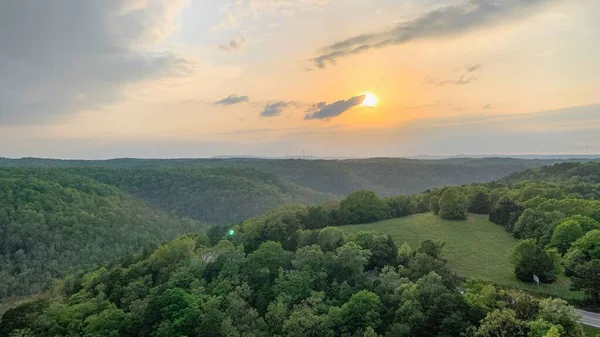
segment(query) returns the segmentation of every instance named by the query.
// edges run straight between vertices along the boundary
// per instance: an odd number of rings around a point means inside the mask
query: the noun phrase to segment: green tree
[[[573,289],[584,291],[586,300],[591,307],[600,308],[600,259],[594,259],[589,261],[578,264],[575,266],[572,278],[573,282],[572,285]]]
[[[345,303],[340,308],[332,307],[329,311],[328,316],[330,321],[334,327],[338,327],[342,331],[352,334],[358,331],[365,331],[367,327],[376,328],[381,324],[380,311],[382,310],[380,298],[376,294],[366,290],[362,290],[355,294]]]
[[[318,239],[318,244],[323,251],[332,251],[336,249],[344,244],[345,240],[344,232],[337,228],[332,227],[328,227],[319,231]]]
[[[442,218],[447,219],[458,220],[462,220],[466,219],[466,203],[464,197],[461,193],[459,189],[454,187],[449,187],[451,188],[446,189],[440,198],[439,203],[439,214]]]
[[[315,229],[320,229],[328,226],[329,220],[329,215],[326,209],[321,206],[312,206],[309,207],[305,216],[304,217],[303,222],[306,229],[314,230]]]
[[[525,282],[534,283],[533,276],[534,275],[538,276],[541,282],[546,283],[554,282],[555,278],[554,267],[553,261],[546,251],[539,247],[533,239],[521,240],[513,251],[510,258],[515,270],[515,274],[517,278]]]
[[[340,213],[345,223],[350,224],[368,223],[378,221],[388,217],[388,211],[386,203],[382,200],[372,191],[360,190],[352,193],[342,200],[340,204]]]
[[[477,337],[523,337],[527,336],[527,327],[525,323],[517,318],[515,312],[509,309],[500,310],[496,309],[488,314],[482,321],[480,326],[475,335]]]
[[[436,195],[434,195],[429,198],[429,208],[433,214],[438,215],[440,210],[439,202],[440,198]]]
[[[469,212],[477,214],[489,214],[491,207],[490,197],[488,192],[483,190],[479,190],[472,194],[471,196],[468,209]]]
[[[552,326],[544,336],[545,337],[561,337],[560,332],[556,326]]]
[[[387,198],[384,200],[387,204],[390,216],[394,218],[399,217],[407,216],[416,212],[416,207],[413,203],[410,197],[401,195],[393,197]]]
[[[579,337],[583,337],[584,335],[579,319],[578,315],[574,312],[573,308],[569,306],[567,302],[561,299],[546,298],[539,301],[539,307],[538,318],[543,319],[543,320],[559,326],[563,328],[565,336]]]
[[[560,223],[555,229],[552,235],[550,245],[557,248],[557,249],[561,254],[565,254],[574,242],[578,240],[584,233],[580,225],[577,221],[573,220],[567,220]]]

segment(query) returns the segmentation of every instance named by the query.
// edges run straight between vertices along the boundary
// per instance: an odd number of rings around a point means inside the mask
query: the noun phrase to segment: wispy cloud
[[[432,85],[442,86],[449,85],[465,85],[473,82],[479,79],[475,76],[471,74],[481,69],[481,64],[475,64],[477,65],[472,65],[454,69],[453,73],[458,72],[462,72],[461,76],[456,78],[441,80],[435,77],[428,76],[424,79],[423,84]]]
[[[310,113],[305,116],[305,120],[318,119],[327,119],[332,118],[338,116],[342,114],[351,108],[358,105],[362,104],[365,99],[365,95],[359,95],[346,100],[341,100],[330,104],[326,104],[323,102],[317,104],[314,107],[319,109],[316,112]]]
[[[453,85],[465,85],[477,80],[477,77],[473,76],[471,76],[461,75],[459,79],[453,80],[445,80],[437,83],[438,86]]]
[[[338,59],[362,53],[372,49],[378,49],[407,43],[415,40],[438,37],[445,37],[460,34],[501,23],[508,20],[521,19],[528,17],[542,6],[556,0],[470,0],[462,4],[446,6],[435,9],[411,21],[401,23],[390,29],[378,32],[355,36],[332,44],[322,49],[320,54],[311,59],[317,68],[324,68],[328,65],[335,64]]]
[[[231,95],[216,102],[215,101],[215,105],[217,105],[228,106],[243,103],[248,103],[249,101],[249,96],[238,96],[237,94],[233,94]]]
[[[281,115],[281,114],[285,109],[289,107],[293,107],[297,105],[296,102],[292,101],[279,101],[274,103],[270,103],[265,106],[263,110],[260,114],[260,116],[265,117],[273,117]]]
[[[227,44],[219,45],[218,47],[221,51],[226,52],[231,52],[243,49],[246,43],[246,39],[242,37],[232,40]]]

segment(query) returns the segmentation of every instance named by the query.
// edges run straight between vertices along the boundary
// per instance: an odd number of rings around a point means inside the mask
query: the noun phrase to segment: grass
[[[587,326],[583,325],[584,333],[585,331],[586,336],[591,337],[595,337],[600,335],[600,328],[593,327],[591,326]]]
[[[415,249],[426,239],[445,242],[442,253],[442,257],[448,260],[448,266],[461,276],[481,278],[505,286],[522,289],[536,293],[572,300],[582,298],[582,293],[570,291],[568,278],[562,276],[553,284],[543,284],[539,286],[522,282],[515,278],[509,259],[512,250],[517,244],[517,240],[501,227],[490,222],[486,215],[469,215],[467,221],[455,221],[445,220],[430,213],[426,213],[382,221],[376,223],[342,226],[343,230],[348,233],[356,233],[360,231],[373,231],[390,234],[397,244],[401,245],[405,242]]]

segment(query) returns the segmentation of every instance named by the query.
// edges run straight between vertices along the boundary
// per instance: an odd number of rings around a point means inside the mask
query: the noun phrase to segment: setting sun
[[[365,97],[362,103],[361,102],[361,106],[374,107],[378,105],[379,100],[376,95],[370,92],[366,92],[362,94],[365,96]]]

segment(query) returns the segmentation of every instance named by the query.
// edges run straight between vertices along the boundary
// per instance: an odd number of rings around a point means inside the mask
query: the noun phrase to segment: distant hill
[[[494,181],[516,172],[569,161],[568,159],[461,158],[423,160],[396,158],[384,158],[337,160],[264,159],[248,158],[213,159],[134,159],[128,158],[108,160],[63,160],[28,158],[18,159],[0,159],[0,166],[33,167],[103,167],[126,168],[250,168],[273,174],[279,178],[316,191],[340,196],[344,196],[358,189],[373,190],[381,196],[418,193],[424,190],[436,187]],[[577,161],[587,161],[590,159],[577,159]]]
[[[69,168],[65,171],[89,177],[106,184],[115,186],[139,199],[164,210],[212,224],[227,224],[239,222],[289,203],[316,204],[335,197],[308,189],[280,179],[273,174],[247,168],[161,168],[151,169],[129,168],[90,168]]]

